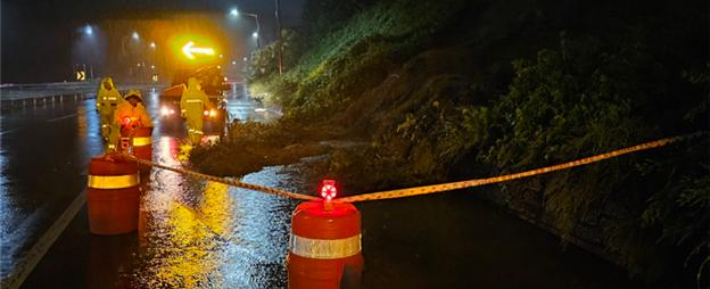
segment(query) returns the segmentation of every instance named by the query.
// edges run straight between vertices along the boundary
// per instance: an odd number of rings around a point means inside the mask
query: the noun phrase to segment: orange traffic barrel
[[[320,201],[312,201],[298,205],[293,214],[288,259],[288,281],[289,288],[359,288],[364,263],[361,252],[361,217],[359,211],[350,203],[334,203],[330,204]]]
[[[140,159],[146,160],[152,162],[152,127],[141,127],[135,129],[133,133],[132,144],[132,151],[134,156]],[[150,166],[140,165],[139,167],[141,171],[146,171],[150,169]]]
[[[127,159],[118,154],[110,154],[92,158],[90,163],[89,170],[87,197],[90,231],[92,233],[102,235],[110,235],[128,233],[136,230],[138,225],[140,189],[140,179],[137,164],[133,161]]]

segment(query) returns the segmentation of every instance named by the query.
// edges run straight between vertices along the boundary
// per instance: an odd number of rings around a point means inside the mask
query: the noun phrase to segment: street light
[[[151,42],[150,45],[151,48],[154,49],[156,48],[156,44],[153,42]]]
[[[139,35],[135,30],[132,34],[132,38],[137,41],[141,38],[140,37]]]
[[[243,15],[247,16],[252,17],[255,19],[256,25],[256,31],[257,32],[253,33],[253,37],[256,38],[257,42],[257,47],[261,49],[261,44],[260,37],[257,36],[260,34],[260,25],[258,17],[258,15],[253,13],[247,13],[239,12],[236,8],[232,8],[229,14],[234,18],[238,17],[239,15]]]
[[[97,41],[96,37],[93,35],[94,33],[92,25],[88,24],[78,29],[79,33],[83,34],[83,38],[79,44],[81,46],[91,50],[87,51],[82,49],[82,55],[90,55],[88,62],[93,62],[96,56],[95,56]],[[83,68],[80,70],[76,67],[80,66],[77,63],[74,67],[75,74],[77,75],[77,80],[83,81],[90,78],[93,78],[93,64],[89,63],[89,69],[87,72],[87,63],[82,64]],[[83,61],[87,61],[86,59]]]

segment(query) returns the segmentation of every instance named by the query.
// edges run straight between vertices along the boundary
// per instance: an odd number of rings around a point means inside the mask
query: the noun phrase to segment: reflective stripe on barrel
[[[294,289],[332,289],[341,288],[341,284],[360,284],[364,262],[361,250],[361,221],[360,212],[350,203],[331,203],[323,201],[310,201],[299,204],[295,209],[292,215],[291,238],[289,242],[289,252],[287,264],[289,288]],[[352,288],[360,288],[356,286]]]
[[[146,146],[151,144],[152,143],[152,139],[149,137],[134,137],[133,140],[133,146]]]
[[[136,186],[140,183],[140,179],[139,174],[132,174],[128,175],[108,176],[88,175],[88,187],[98,189],[119,189],[128,188]]]
[[[290,250],[293,254],[307,258],[318,259],[336,259],[349,257],[360,253],[361,249],[361,234],[349,238],[329,240],[325,239],[313,239],[302,237],[295,235],[291,235],[290,244]]]
[[[88,185],[86,198],[89,218],[89,229],[92,234],[105,235],[113,235],[127,233],[135,231],[137,227],[140,203],[140,178],[137,163],[119,154],[111,153],[92,158],[89,167]]]

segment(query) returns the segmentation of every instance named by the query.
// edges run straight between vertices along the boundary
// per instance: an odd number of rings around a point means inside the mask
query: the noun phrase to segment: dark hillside
[[[707,285],[710,211],[710,147],[708,141],[708,8],[705,0],[680,3],[669,1],[456,1],[351,1],[338,13],[322,15],[323,7],[313,10],[314,22],[290,47],[302,47],[301,52],[289,51],[297,59],[283,76],[267,69],[255,70],[251,79],[251,93],[285,109],[281,123],[258,128],[262,131],[306,131],[305,135],[268,141],[277,150],[294,144],[337,138],[370,141],[370,146],[333,150],[318,172],[341,178],[352,191],[369,191],[497,175],[555,164],[669,136],[703,132],[699,137],[656,151],[624,157],[576,169],[490,188],[493,200],[526,219],[555,228],[565,240],[581,240],[628,269],[629,274],[659,288],[683,288]],[[215,151],[223,158],[244,150],[237,134],[236,140],[196,150],[195,154],[206,160]],[[253,67],[273,67],[273,45],[254,58]],[[217,160],[195,164],[203,170],[224,174]]]

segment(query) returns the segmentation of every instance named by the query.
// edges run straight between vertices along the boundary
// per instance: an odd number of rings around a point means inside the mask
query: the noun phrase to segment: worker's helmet
[[[124,100],[128,100],[129,98],[134,97],[138,98],[138,100],[142,102],[142,97],[140,91],[136,90],[131,90],[127,92],[124,97]]]

